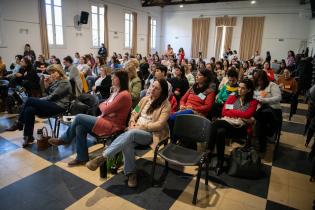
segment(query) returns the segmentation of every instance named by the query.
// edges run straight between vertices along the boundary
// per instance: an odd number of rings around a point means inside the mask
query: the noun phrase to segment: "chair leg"
[[[206,157],[206,166],[205,171],[206,169],[205,177],[206,175],[205,180],[205,185],[209,186],[208,185],[208,181],[209,171],[209,164],[210,162],[209,157],[210,156]]]
[[[192,202],[195,206],[196,204],[197,197],[199,186],[201,174],[202,165],[200,162],[198,170],[197,179],[196,181],[194,193]]]
[[[58,117],[55,117],[54,128],[53,132],[52,130],[53,136],[55,138],[57,138],[56,131],[57,131]]]
[[[49,124],[52,134],[53,135],[54,135],[53,132],[53,127],[51,121],[51,119],[49,117],[48,120]],[[55,136],[53,136],[51,136],[53,137]]]
[[[56,138],[60,137],[59,136],[60,127],[61,121],[59,118],[58,121],[56,129]]]
[[[154,176],[156,163],[157,155],[155,152],[152,165],[151,176],[151,186],[155,185],[154,184]]]

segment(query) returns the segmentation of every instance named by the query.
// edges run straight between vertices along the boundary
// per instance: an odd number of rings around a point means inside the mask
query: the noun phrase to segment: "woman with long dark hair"
[[[176,117],[176,116],[186,114],[196,114],[201,115],[206,117],[212,109],[213,104],[215,99],[215,91],[211,90],[210,85],[213,80],[213,76],[209,70],[205,69],[202,69],[198,71],[196,78],[196,82],[185,94],[180,101],[180,107],[179,111],[171,114],[168,121],[170,127],[171,133],[173,129]]]
[[[186,92],[189,88],[189,84],[187,79],[185,75],[185,71],[183,66],[181,67],[176,64],[174,67],[175,71],[174,72],[175,77],[170,78],[170,82],[173,88],[173,93],[178,103],[182,97]]]
[[[217,176],[222,172],[224,159],[225,139],[229,137],[242,137],[247,136],[247,132],[251,126],[251,120],[257,107],[258,102],[253,99],[254,86],[251,80],[246,79],[240,82],[238,90],[238,94],[234,95],[230,95],[224,105],[222,112],[222,118],[217,120],[212,124],[210,140],[209,145],[211,152],[216,145],[217,150],[218,158],[216,169]]]
[[[266,148],[267,136],[271,136],[274,134],[275,130],[279,124],[282,120],[282,113],[280,101],[281,101],[281,91],[278,85],[273,82],[269,81],[268,76],[266,72],[261,70],[255,74],[254,79],[255,89],[254,94],[254,98],[258,100],[260,108],[257,111],[254,116],[257,122],[256,124],[257,128],[257,132],[260,145],[260,151],[265,153]]]
[[[101,115],[97,117],[84,114],[78,114],[75,118],[71,125],[63,135],[59,139],[55,138],[49,139],[49,143],[56,146],[63,145],[67,145],[71,143],[75,138],[76,144],[77,157],[73,160],[68,163],[68,166],[75,166],[85,164],[89,159],[87,143],[87,134],[92,133],[100,136],[105,135],[110,135],[116,132],[121,131],[125,129],[126,122],[131,106],[132,100],[129,92],[128,91],[128,73],[124,71],[118,71],[113,74],[112,79],[112,93],[108,99],[100,104],[99,108],[101,112]]]
[[[160,141],[168,137],[169,135],[169,129],[167,123],[171,108],[168,99],[168,85],[165,79],[154,81],[150,95],[143,98],[132,112],[128,130],[115,139],[109,147],[103,152],[102,156],[98,156],[93,160],[89,161],[86,165],[90,170],[95,170],[108,158],[114,157],[118,153],[122,151],[124,158],[124,171],[128,178],[128,187],[136,187],[137,185],[136,167],[134,147],[139,144],[142,145],[149,145],[154,149]]]

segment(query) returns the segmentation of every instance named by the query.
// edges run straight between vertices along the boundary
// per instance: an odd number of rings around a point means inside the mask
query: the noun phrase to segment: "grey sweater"
[[[58,80],[54,82],[46,89],[47,95],[47,96],[41,98],[41,100],[46,100],[52,102],[65,109],[67,109],[71,99],[72,93],[72,89],[69,80],[63,80]]]
[[[73,81],[74,81],[75,85],[74,90],[75,88],[75,93],[74,93],[76,97],[80,96],[81,95],[83,91],[83,87],[82,80],[81,80],[79,71],[74,65],[70,65],[72,66],[69,66],[67,70],[69,71],[69,79]]]

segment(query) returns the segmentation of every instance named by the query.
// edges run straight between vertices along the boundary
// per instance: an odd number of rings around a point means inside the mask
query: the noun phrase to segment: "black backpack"
[[[98,107],[99,102],[98,98],[94,95],[87,94],[83,94],[76,99],[77,100],[72,101],[70,107],[69,112],[71,115],[82,114],[86,114],[94,116],[96,115],[96,111]]]

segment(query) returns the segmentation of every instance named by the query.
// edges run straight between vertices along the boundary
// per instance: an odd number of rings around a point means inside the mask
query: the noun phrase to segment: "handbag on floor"
[[[231,176],[239,177],[243,178],[256,179],[260,178],[262,175],[262,166],[261,159],[259,155],[253,147],[239,147],[234,149],[231,153],[230,162],[230,167],[228,173]]]
[[[44,150],[48,148],[50,146],[52,146],[48,143],[48,139],[49,139],[52,137],[48,135],[48,131],[46,127],[45,126],[42,128],[37,129],[37,149],[40,150]]]

